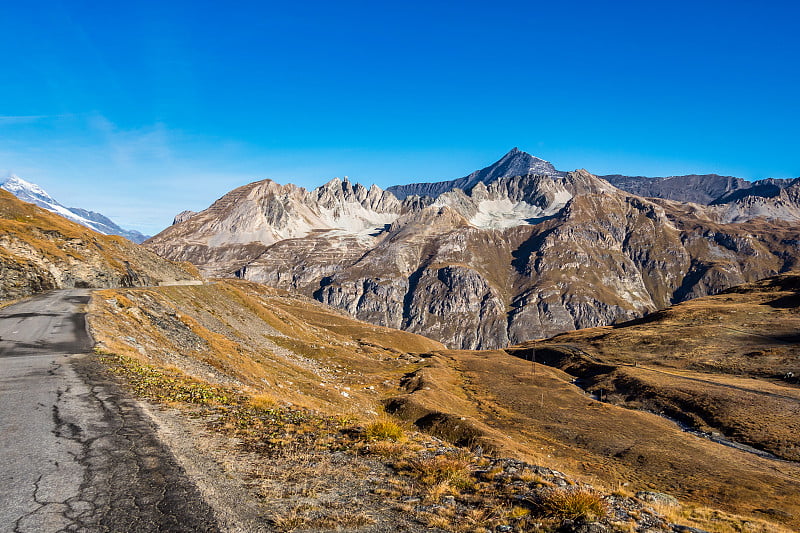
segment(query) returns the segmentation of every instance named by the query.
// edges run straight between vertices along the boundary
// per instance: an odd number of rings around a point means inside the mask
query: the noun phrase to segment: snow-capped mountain
[[[79,208],[72,208],[66,207],[50,196],[44,189],[17,176],[12,175],[0,181],[0,188],[12,193],[19,199],[36,205],[87,227],[102,234],[122,236],[136,243],[141,243],[149,237],[134,230],[127,230],[119,226],[107,217],[99,213]]]

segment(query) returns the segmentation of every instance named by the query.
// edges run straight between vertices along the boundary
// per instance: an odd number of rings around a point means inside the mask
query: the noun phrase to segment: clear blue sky
[[[716,172],[750,178],[800,176],[800,38],[800,7],[797,1],[655,2],[314,2],[70,2],[2,2],[0,113],[0,169],[38,183],[63,203],[101,211],[123,225],[153,233],[170,223],[174,213],[184,209],[200,210],[233,187],[264,177],[313,188],[337,175],[377,185],[456,178],[490,163],[515,146],[553,162],[560,169],[586,168],[592,172],[655,175]]]

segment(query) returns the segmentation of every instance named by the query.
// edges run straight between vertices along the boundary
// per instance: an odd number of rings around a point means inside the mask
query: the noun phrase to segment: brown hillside
[[[360,322],[313,300],[245,281],[219,280],[200,286],[108,289],[94,292],[88,315],[101,359],[146,399],[175,406],[192,418],[176,424],[173,415],[160,410],[154,417],[191,437],[190,463],[195,466],[212,456],[213,468],[222,468],[227,482],[241,487],[258,515],[252,530],[371,531],[479,531],[510,527],[515,531],[554,530],[569,514],[569,509],[547,507],[547,502],[576,493],[594,503],[599,527],[670,531],[669,523],[647,502],[633,497],[600,492],[546,467],[457,448],[437,438],[404,429],[395,418],[379,414],[387,400],[398,395],[403,379],[421,372],[432,372],[430,383],[418,383],[423,390],[442,387],[458,395],[458,384],[446,381],[451,371],[420,356],[420,352],[445,351],[441,344],[413,334]],[[440,407],[478,412],[480,405],[451,404],[447,396]],[[680,516],[669,520],[695,524]]]
[[[231,385],[251,393],[263,394],[300,405],[340,413],[375,412],[386,390],[391,389],[403,374],[418,369],[422,360],[414,354],[444,348],[441,344],[417,335],[357,321],[312,300],[247,281],[220,280],[203,286],[105,290],[98,292],[92,301],[90,321],[95,338],[103,349],[117,354],[133,356],[144,362],[176,366],[187,373],[215,383]]]
[[[623,495],[647,489],[672,494],[684,505],[673,520],[714,531],[740,531],[744,520],[761,524],[754,531],[786,531],[759,521],[780,522],[792,528],[800,526],[800,500],[795,489],[800,481],[800,467],[796,462],[781,461],[718,443],[687,432],[663,416],[636,409],[634,399],[623,405],[597,401],[572,382],[581,374],[589,387],[605,387],[604,399],[617,399],[610,387],[599,383],[621,369],[642,373],[662,370],[649,363],[634,367],[601,353],[585,354],[579,346],[560,337],[503,351],[446,351],[441,344],[416,335],[356,321],[313,300],[245,281],[219,280],[202,286],[116,289],[95,292],[90,311],[90,323],[101,350],[116,353],[159,368],[171,369],[243,392],[271,404],[309,408],[336,416],[370,417],[383,406],[429,432],[470,448],[478,444],[489,454],[511,456],[549,467]],[[778,386],[786,389],[761,414],[767,434],[779,439],[779,426],[788,422],[776,405],[791,409],[797,390],[775,382],[696,370],[690,378],[672,386],[671,380],[690,371],[662,367],[668,378],[652,384],[667,397],[701,379],[720,384],[719,390],[707,385],[709,407],[747,409],[748,403],[735,400],[749,379],[753,394],[776,394]],[[787,285],[774,281],[763,284],[765,294],[758,298],[750,288],[677,306],[658,316],[726,298],[742,298],[743,316],[749,316],[748,306],[763,305],[767,313],[785,313],[793,293],[781,289]],[[658,321],[576,332],[571,335],[610,334],[653,326]],[[708,508],[723,509],[746,518],[730,518]],[[537,346],[537,364],[524,359]],[[386,453],[400,453],[389,444]],[[744,416],[729,409],[730,417]]]
[[[401,416],[456,440],[477,440],[511,453],[516,453],[611,486],[624,480],[635,490],[654,488],[673,494],[685,503],[718,507],[756,517],[778,519],[796,527],[800,525],[800,497],[796,489],[800,480],[800,452],[798,448],[800,391],[794,378],[784,379],[790,371],[798,375],[798,335],[800,331],[800,276],[793,273],[738,287],[719,295],[697,299],[621,326],[585,329],[499,351],[445,351],[430,355],[430,363],[405,381],[407,391],[389,402],[389,408]],[[696,430],[687,433],[671,417]]]
[[[167,261],[121,237],[103,235],[28,203],[21,201],[6,191],[0,189],[0,288],[0,300],[18,298],[48,289],[74,287],[106,287],[148,285],[197,278],[186,269]]]

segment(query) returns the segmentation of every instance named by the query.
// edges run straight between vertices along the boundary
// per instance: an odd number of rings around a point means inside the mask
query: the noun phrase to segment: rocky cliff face
[[[768,202],[782,201],[786,204],[773,221],[765,219],[760,208],[742,216],[742,205],[709,207],[660,199],[647,199],[623,191],[583,170],[567,173],[533,174],[502,176],[503,171],[528,158],[513,153],[484,173],[468,189],[450,188],[435,197],[408,196],[402,202],[387,192],[335,180],[314,191],[264,182],[248,185],[151,240],[150,247],[171,258],[192,260],[207,272],[231,274],[306,294],[364,320],[425,335],[456,348],[492,348],[584,327],[604,325],[637,317],[686,299],[713,293],[743,282],[755,280],[792,268],[799,257],[800,228],[779,218],[795,216],[788,208],[796,204],[796,191],[790,187]]]
[[[195,279],[194,275],[179,266],[169,262],[121,237],[102,235],[31,204],[19,200],[6,191],[0,191],[0,300],[19,298],[49,289],[75,287],[112,287],[154,285],[159,283]]]
[[[768,224],[722,225],[638,197],[617,193],[584,193],[573,198],[556,216],[540,223],[487,231],[472,225],[465,219],[455,220],[453,213],[431,212],[421,225],[438,229],[434,232],[413,231],[388,238],[351,265],[323,281],[325,286],[313,293],[319,300],[348,310],[357,317],[423,334],[458,348],[494,347],[586,327],[603,325],[640,316],[679,301],[716,292],[746,280],[758,279],[794,266],[799,253],[790,243],[799,235],[789,223]]]

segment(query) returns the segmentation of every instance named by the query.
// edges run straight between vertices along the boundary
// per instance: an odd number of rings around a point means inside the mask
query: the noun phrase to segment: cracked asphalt
[[[97,532],[220,531],[213,512],[171,453],[157,438],[153,424],[132,399],[109,378],[90,354],[92,342],[86,330],[83,308],[88,302],[90,290],[75,289],[48,293],[0,310],[0,532],[39,533],[64,531]]]

